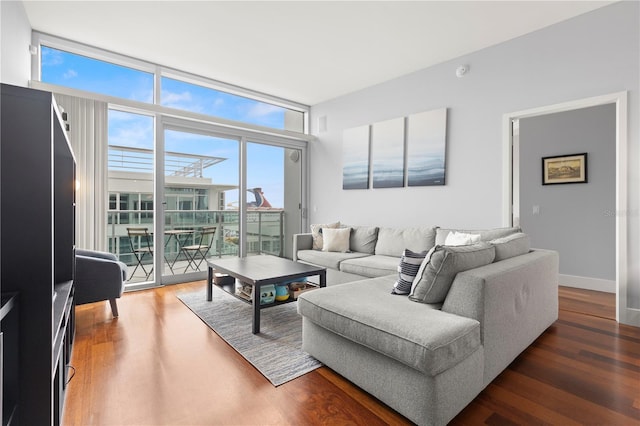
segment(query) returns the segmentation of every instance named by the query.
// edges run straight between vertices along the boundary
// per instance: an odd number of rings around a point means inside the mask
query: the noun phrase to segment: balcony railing
[[[195,232],[177,236],[181,241],[170,241],[168,235],[164,235],[165,253],[165,261],[172,263],[186,260],[184,253],[180,253],[180,247],[196,243],[199,232],[204,227],[213,226],[217,227],[213,242],[207,256],[237,256],[239,238],[239,212],[232,210],[182,210],[178,211],[165,211],[165,230],[191,230]],[[270,254],[283,257],[284,243],[284,209],[262,210],[247,211],[247,254]],[[108,227],[107,234],[110,251],[118,256],[120,260],[130,266],[136,265],[137,261],[133,253],[127,231],[127,227],[147,227],[149,233],[153,233],[154,212],[147,210],[119,210],[108,212]],[[133,241],[133,246],[137,248],[144,244],[137,236],[138,240]],[[152,263],[151,257],[147,257],[145,263]],[[180,272],[173,269],[172,273]]]
[[[108,166],[109,170],[113,170],[135,172],[145,172],[149,173],[153,172],[154,156],[154,151],[150,149],[138,148],[123,146],[109,145],[108,156]],[[202,178],[204,169],[212,166],[225,160],[226,158],[165,151],[164,158],[166,175],[171,176],[193,177]]]

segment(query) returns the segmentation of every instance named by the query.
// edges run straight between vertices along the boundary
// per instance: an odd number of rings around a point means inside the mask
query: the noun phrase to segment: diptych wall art
[[[394,188],[406,186],[429,186],[445,184],[447,109],[443,108],[354,128],[343,130],[343,189]]]

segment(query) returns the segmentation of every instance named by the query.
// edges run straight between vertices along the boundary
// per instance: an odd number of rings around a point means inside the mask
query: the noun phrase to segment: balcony
[[[239,227],[239,212],[235,210],[180,210],[178,211],[165,211],[165,231],[181,230],[190,231],[183,234],[167,233],[162,237],[165,250],[165,258],[163,264],[163,275],[175,275],[185,273],[189,260],[179,248],[197,243],[198,236],[203,227],[217,226],[212,245],[206,256],[226,257],[238,255]],[[127,231],[128,227],[147,227],[150,234],[153,232],[154,222],[153,212],[148,210],[119,210],[108,212],[108,227],[107,234],[109,251],[117,255],[120,260],[129,266],[129,283],[149,281],[139,267],[133,274],[137,261],[131,249],[131,244]],[[266,254],[283,256],[284,244],[284,212],[281,208],[267,210],[251,210],[247,212],[247,255]],[[145,267],[150,271],[153,261],[151,256],[147,256],[142,260]],[[139,248],[146,243],[136,236],[132,246]],[[197,270],[203,271],[207,269],[204,261]],[[194,268],[189,268],[187,272],[193,272]]]

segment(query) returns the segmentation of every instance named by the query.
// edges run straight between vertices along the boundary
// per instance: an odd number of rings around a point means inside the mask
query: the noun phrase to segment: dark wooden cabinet
[[[73,285],[75,258],[75,159],[52,93],[2,84],[0,91],[1,96],[0,113],[0,287],[3,293],[17,294],[17,347],[19,355],[18,365],[6,365],[13,360],[4,357],[3,373],[13,369],[17,370],[16,385],[3,386],[3,407],[14,401],[16,408],[11,424],[32,425],[60,424],[67,377],[67,371],[74,332]],[[10,354],[9,342],[5,339],[2,350]],[[3,425],[9,419],[3,409]]]

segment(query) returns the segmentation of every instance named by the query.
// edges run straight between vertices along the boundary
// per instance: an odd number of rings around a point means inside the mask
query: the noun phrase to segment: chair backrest
[[[215,233],[217,228],[216,226],[213,226],[209,227],[203,227],[200,233],[200,240],[199,244],[201,248],[206,246],[210,248],[213,242]]]
[[[132,249],[135,250],[134,244],[134,240],[136,237],[140,237],[140,239],[144,241],[144,243],[149,250],[151,250],[151,236],[147,228],[138,227],[138,228],[133,227],[129,228],[128,226],[127,231]]]

